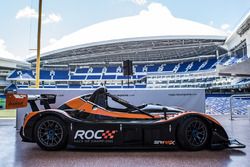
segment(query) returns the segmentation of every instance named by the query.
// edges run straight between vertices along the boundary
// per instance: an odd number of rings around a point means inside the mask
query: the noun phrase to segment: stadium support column
[[[248,58],[250,58],[250,31],[248,31],[246,37],[246,41],[247,53],[246,53]]]
[[[216,58],[219,59],[219,50],[217,48],[216,53]]]
[[[128,75],[128,89],[130,85],[129,83],[129,79],[130,75]]]
[[[41,34],[41,23],[42,7],[42,0],[39,0],[39,11],[38,22],[38,26],[37,41],[37,53],[36,68],[36,88],[39,88],[40,80],[40,50]]]

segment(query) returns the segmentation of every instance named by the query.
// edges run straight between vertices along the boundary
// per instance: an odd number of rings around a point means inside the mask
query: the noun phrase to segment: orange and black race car
[[[51,109],[50,104],[55,102],[56,95],[42,95],[27,99],[33,111],[25,116],[23,125],[20,132],[23,141],[28,142],[36,142],[42,149],[49,150],[58,150],[66,147],[85,148],[170,148],[180,148],[188,150],[214,149],[233,148],[243,148],[246,146],[235,140],[229,140],[226,132],[219,122],[207,115],[197,112],[188,112],[181,109],[160,105],[146,104],[139,106],[135,106],[124,100],[107,92],[106,88],[101,87],[93,93],[74,98],[68,101],[56,109]],[[40,104],[44,105],[45,110],[39,110],[36,104],[35,100],[40,100]],[[110,107],[111,101],[113,101],[112,104],[117,103],[121,107]]]

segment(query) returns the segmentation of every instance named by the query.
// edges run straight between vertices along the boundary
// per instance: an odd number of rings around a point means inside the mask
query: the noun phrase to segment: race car
[[[80,148],[127,148],[132,148],[136,149],[145,148],[182,149],[194,151],[205,149],[243,148],[246,146],[235,140],[229,140],[228,136],[221,124],[210,116],[199,112],[186,111],[182,109],[156,104],[145,104],[138,106],[133,105],[117,96],[109,93],[105,87],[101,87],[96,90],[92,94],[88,94],[71,99],[56,109],[51,109],[50,104],[55,103],[56,95],[49,94],[26,98],[33,111],[25,115],[24,122],[20,132],[23,141],[28,142],[36,142],[43,150],[59,150],[67,147]],[[36,104],[37,99],[44,106],[45,110],[39,110]],[[113,103],[120,107],[114,107],[109,104]]]

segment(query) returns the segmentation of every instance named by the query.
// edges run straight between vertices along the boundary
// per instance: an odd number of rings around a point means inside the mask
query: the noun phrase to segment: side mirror
[[[168,109],[164,107],[163,109],[164,115],[164,119],[167,119],[167,115]]]

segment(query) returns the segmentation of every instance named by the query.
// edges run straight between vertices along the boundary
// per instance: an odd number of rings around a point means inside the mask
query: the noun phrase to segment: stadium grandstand
[[[5,87],[10,85],[11,82],[8,80],[5,79],[9,76],[9,74],[13,72],[13,70],[17,70],[16,69],[20,70],[30,68],[30,63],[29,63],[25,61],[17,60],[11,57],[7,58],[6,55],[0,55],[0,92],[2,93]]]
[[[228,103],[228,95],[237,92],[244,92],[249,91],[250,79],[249,61],[250,49],[250,13],[248,13],[236,28],[232,34],[228,35],[223,32],[212,27],[191,21],[174,17],[170,13],[162,12],[160,17],[165,17],[165,22],[156,18],[158,15],[144,13],[140,13],[139,15],[102,22],[82,29],[72,34],[66,36],[42,50],[41,61],[40,88],[96,88],[103,84],[108,88],[205,88],[208,93],[208,98],[207,107],[210,113],[213,113],[213,105],[216,101],[222,103]],[[27,60],[31,65],[31,69],[17,69],[8,74],[7,81],[14,83],[20,88],[27,88],[35,85],[35,77],[36,55],[32,53]],[[122,62],[125,60],[133,60],[133,76],[129,76],[130,82],[128,87],[128,77],[123,75],[123,71]],[[227,97],[220,98],[217,93],[228,93]],[[229,111],[222,109],[221,114]],[[239,66],[243,66],[242,70],[237,70]],[[237,104],[245,106],[245,102]],[[216,98],[212,98],[215,91]],[[245,67],[249,70],[247,73]]]

